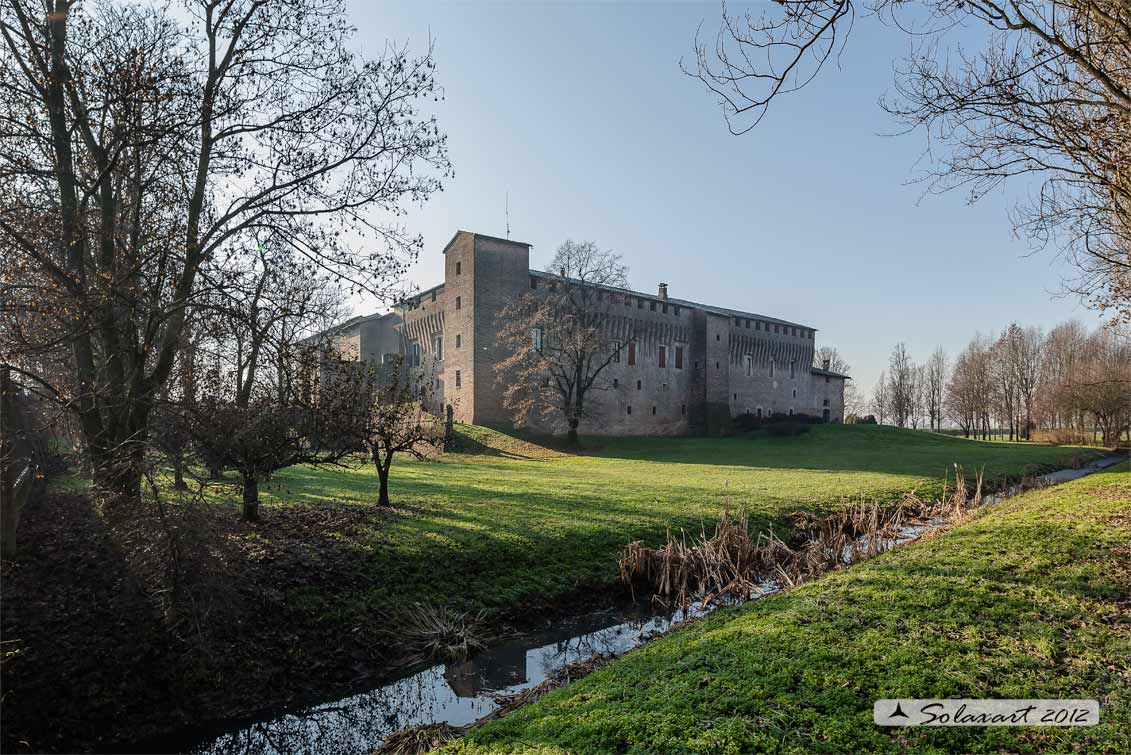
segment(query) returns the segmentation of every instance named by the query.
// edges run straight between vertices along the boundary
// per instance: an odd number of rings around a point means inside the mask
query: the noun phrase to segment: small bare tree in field
[[[445,425],[440,417],[429,412],[427,408],[434,404],[436,380],[432,372],[410,366],[403,355],[389,363],[371,368],[369,381],[371,388],[365,407],[365,414],[360,438],[365,451],[375,466],[379,479],[379,505],[390,506],[389,486],[390,470],[396,454],[408,454],[418,459],[428,458],[429,454],[442,448],[445,441]]]
[[[237,389],[232,379],[216,373],[207,376],[201,388],[202,397],[190,406],[184,406],[185,422],[198,458],[209,468],[232,469],[239,473],[242,488],[243,518],[247,521],[259,521],[259,483],[278,470],[301,464],[321,465],[339,463],[358,451],[369,387],[367,375],[353,360],[327,358],[326,354],[311,350],[300,356],[302,376],[287,393],[280,395],[275,386],[257,381],[248,390]]]
[[[509,355],[497,365],[497,377],[504,387],[503,404],[512,411],[517,424],[522,424],[534,417],[558,417],[567,425],[569,444],[577,445],[579,421],[591,411],[586,399],[590,392],[610,387],[603,374],[633,338],[633,325],[619,314],[615,303],[623,303],[624,294],[609,290],[627,287],[627,269],[617,254],[599,248],[594,241],[566,241],[558,248],[551,267],[559,275],[546,278],[538,289],[527,292],[505,308],[501,316],[499,341]]]

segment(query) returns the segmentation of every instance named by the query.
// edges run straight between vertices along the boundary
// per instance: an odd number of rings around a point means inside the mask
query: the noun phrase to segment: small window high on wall
[[[662,368],[666,367],[667,347],[661,344],[658,348],[658,367]]]
[[[677,370],[683,368],[683,346],[675,346],[675,367]]]
[[[635,366],[636,362],[636,342],[629,342],[628,347],[628,354],[627,363],[631,366]]]

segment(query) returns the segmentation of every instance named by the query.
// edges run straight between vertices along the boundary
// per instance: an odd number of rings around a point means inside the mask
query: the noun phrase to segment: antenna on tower
[[[505,209],[506,231],[506,237],[508,240],[510,236],[509,213],[509,191],[505,195]]]

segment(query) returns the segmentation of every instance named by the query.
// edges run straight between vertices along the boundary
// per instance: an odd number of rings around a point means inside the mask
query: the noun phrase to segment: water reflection
[[[659,616],[641,605],[562,620],[549,629],[494,648],[464,662],[436,665],[364,693],[252,724],[189,748],[191,752],[204,754],[237,753],[272,755],[287,753],[370,753],[390,734],[405,727],[445,722],[454,726],[468,725],[497,709],[496,697],[515,694],[540,684],[554,672],[570,664],[602,654],[621,654],[686,619],[683,613]]]

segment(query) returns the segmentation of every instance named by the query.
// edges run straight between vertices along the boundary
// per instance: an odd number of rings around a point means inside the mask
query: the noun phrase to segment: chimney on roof
[[[668,287],[666,283],[661,282],[658,286],[658,295],[661,300],[666,301],[668,300]]]
[[[830,367],[830,362],[832,361],[828,358],[826,358],[822,360],[822,368],[827,371]]]

